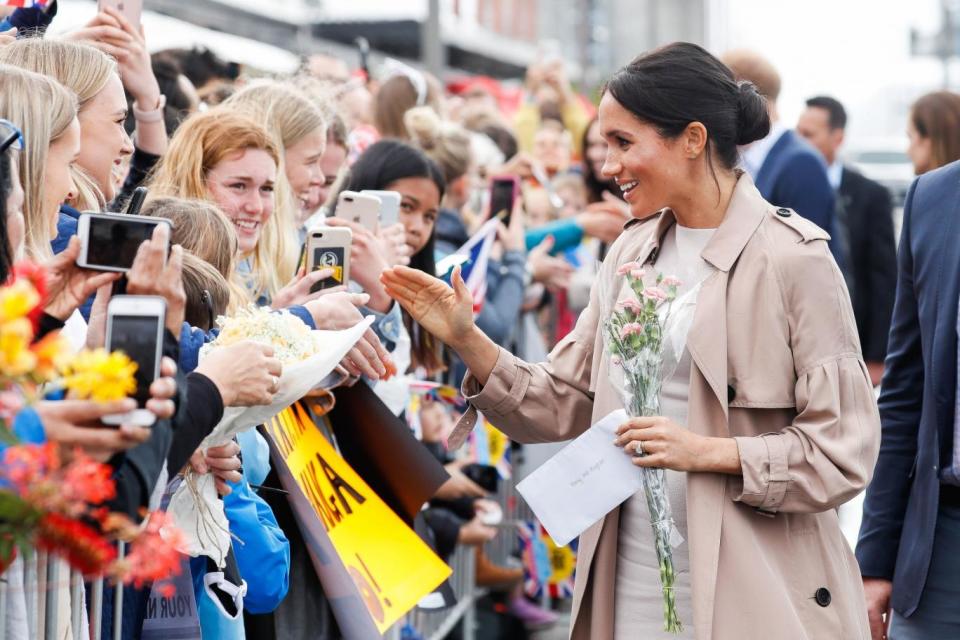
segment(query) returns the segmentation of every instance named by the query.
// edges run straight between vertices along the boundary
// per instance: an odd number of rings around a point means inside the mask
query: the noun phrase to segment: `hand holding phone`
[[[516,176],[508,175],[501,175],[492,178],[490,190],[490,218],[500,217],[505,226],[509,226],[514,203],[520,192],[520,185],[519,180]]]
[[[342,191],[338,197],[336,212],[336,217],[359,224],[374,233],[378,231],[381,201],[377,196],[351,191]]]
[[[172,222],[164,218],[110,213],[82,213],[78,221],[78,229],[77,234],[80,239],[80,251],[76,261],[79,267],[100,271],[125,272],[130,270],[139,249],[143,242],[151,239],[155,228],[162,223],[172,229]]]
[[[106,347],[110,351],[120,350],[137,364],[136,379],[136,390],[133,396],[137,403],[137,408],[128,413],[105,416],[103,422],[110,425],[131,424],[138,426],[150,426],[156,421],[156,415],[146,407],[150,394],[150,385],[160,376],[163,336],[166,312],[166,301],[160,296],[115,296],[108,305]]]
[[[350,253],[353,235],[351,230],[347,227],[318,227],[309,231],[306,247],[307,261],[307,272],[309,273],[321,268],[329,268],[334,272],[331,276],[316,283],[310,289],[311,293],[328,288],[348,284],[350,277]]]
[[[124,16],[128,22],[136,28],[141,24],[141,20],[143,5],[143,0],[98,0],[98,11],[102,12],[104,8],[109,7],[115,10]]]

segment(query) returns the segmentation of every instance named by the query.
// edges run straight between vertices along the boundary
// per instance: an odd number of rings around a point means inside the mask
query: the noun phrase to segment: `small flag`
[[[461,265],[461,275],[473,297],[475,314],[479,313],[485,297],[487,285],[486,276],[490,255],[496,235],[499,219],[495,218],[487,221],[467,242],[453,253],[437,262],[437,276],[450,283],[453,269],[457,265]]]
[[[572,597],[576,564],[578,540],[575,540],[568,545],[560,547],[555,545],[547,532],[537,520],[517,522],[521,559],[524,569],[524,591],[529,598],[540,599],[545,591],[552,598],[559,599]]]
[[[41,0],[0,0],[0,4],[3,4],[4,6],[8,6],[20,8],[27,8],[35,6],[43,6],[44,2]]]

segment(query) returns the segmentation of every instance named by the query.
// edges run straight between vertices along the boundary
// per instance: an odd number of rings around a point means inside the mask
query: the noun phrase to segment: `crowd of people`
[[[728,284],[729,360],[707,378],[701,352],[664,386],[682,416],[717,422],[707,401],[717,386],[740,448],[735,468],[656,459],[675,470],[738,479],[722,521],[745,538],[726,548],[717,584],[731,584],[752,560],[765,559],[746,606],[743,592],[682,582],[677,600],[698,637],[750,637],[736,619],[764,604],[770,626],[794,625],[779,637],[864,637],[866,618],[837,529],[827,514],[868,485],[878,446],[884,484],[868,491],[860,560],[875,640],[892,598],[903,639],[959,628],[915,616],[927,577],[937,503],[937,469],[952,439],[918,453],[916,421],[937,434],[929,403],[954,410],[927,374],[956,352],[956,324],[950,341],[931,346],[920,293],[935,297],[934,271],[913,271],[936,234],[915,208],[937,198],[923,178],[908,196],[898,266],[892,194],[843,162],[845,107],[831,96],[811,96],[795,127],[778,116],[779,74],[767,60],[750,51],[729,51],[718,60],[694,45],[673,45],[633,61],[610,80],[599,108],[575,91],[559,60],[530,65],[516,105],[487,77],[450,84],[395,60],[370,75],[331,55],[311,55],[291,77],[258,77],[202,48],[149,52],[143,29],[108,7],[60,38],[45,37],[42,23],[0,36],[0,282],[25,258],[46,266],[52,280],[41,332],[61,330],[76,348],[104,345],[104,315],[117,275],[78,267],[78,218],[85,211],[123,212],[137,187],[149,190],[140,215],[170,219],[139,249],[125,292],[163,297],[167,304],[162,375],[150,388],[154,427],[101,428],[100,418],[130,409],[125,403],[45,399],[18,414],[14,429],[39,420],[44,438],[111,464],[119,490],[109,506],[134,517],[157,504],[183,469],[214,476],[235,538],[233,553],[246,589],[242,616],[205,605],[208,563],[190,562],[202,638],[315,638],[324,615],[302,604],[324,601],[299,534],[283,528],[272,511],[266,436],[253,429],[223,447],[198,448],[227,408],[269,404],[283,369],[269,347],[248,340],[198,356],[218,334],[216,319],[255,305],[287,310],[313,329],[346,329],[373,315],[373,325],[340,364],[409,424],[451,476],[423,511],[432,546],[444,560],[464,546],[476,557],[476,583],[503,594],[502,613],[533,629],[555,624],[558,615],[523,594],[523,568],[493,563],[483,547],[503,532],[485,522],[496,505],[444,443],[465,408],[427,393],[410,416],[410,383],[428,381],[464,390],[470,403],[517,440],[562,440],[581,434],[597,417],[604,386],[591,378],[600,301],[595,287],[645,246],[636,239],[660,228],[660,260],[704,282],[718,270]],[[594,571],[574,617],[574,637],[626,637],[661,624],[649,567],[628,571],[650,533],[633,498],[579,547]],[[498,223],[482,301],[463,319],[464,289],[456,274],[438,291],[437,263],[465,244],[490,218],[491,180],[515,177],[520,192],[506,224]],[[916,100],[906,124],[916,174],[928,174],[960,158],[960,95],[938,91]],[[300,253],[311,228],[348,227],[352,234],[349,284],[315,291],[330,270],[306,271]],[[340,192],[393,191],[400,195],[399,221],[370,228],[337,215]],[[689,573],[709,570],[707,524],[691,511]],[[149,589],[130,590],[124,601],[123,638],[139,638]],[[11,598],[3,637],[33,638],[31,623]],[[797,587],[820,610],[834,602],[830,621],[777,599]],[[726,206],[769,244],[729,230],[719,245]],[[677,216],[673,230],[633,222],[665,207]],[[882,381],[881,416],[898,440],[880,442],[873,391]],[[653,453],[674,447],[668,429],[662,441],[626,432]],[[689,506],[706,503],[709,488],[700,483],[678,497]],[[929,579],[956,594],[950,572],[932,567]],[[20,558],[6,572],[7,589],[24,582]],[[726,604],[699,612],[690,594]],[[414,292],[435,292],[442,303],[428,309]],[[902,546],[915,527],[926,552]],[[750,217],[766,201],[774,206],[771,220]],[[937,383],[954,394],[956,367]],[[792,424],[793,433],[776,440],[760,436]],[[698,305],[720,304],[705,284]],[[688,343],[707,347],[713,337],[691,335]],[[782,535],[810,538],[784,547]],[[794,520],[765,519],[780,510]]]

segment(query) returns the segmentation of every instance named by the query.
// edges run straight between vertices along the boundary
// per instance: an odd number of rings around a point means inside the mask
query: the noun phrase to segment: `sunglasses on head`
[[[17,150],[23,150],[23,136],[21,131],[11,122],[5,119],[0,118],[0,153],[4,152],[11,147]]]

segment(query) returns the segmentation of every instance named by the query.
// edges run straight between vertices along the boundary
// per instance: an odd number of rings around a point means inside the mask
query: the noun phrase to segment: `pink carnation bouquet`
[[[612,366],[622,369],[624,382],[613,381],[620,394],[627,412],[632,417],[653,416],[660,415],[660,391],[664,377],[663,364],[665,329],[681,282],[675,278],[661,274],[649,274],[639,262],[629,262],[620,266],[617,273],[625,278],[633,295],[617,302],[603,326]],[[640,469],[643,476],[643,487],[653,530],[660,571],[661,584],[664,601],[664,631],[680,633],[683,627],[676,610],[674,589],[675,575],[672,550],[679,535],[675,525],[668,496],[665,469],[644,467]]]

